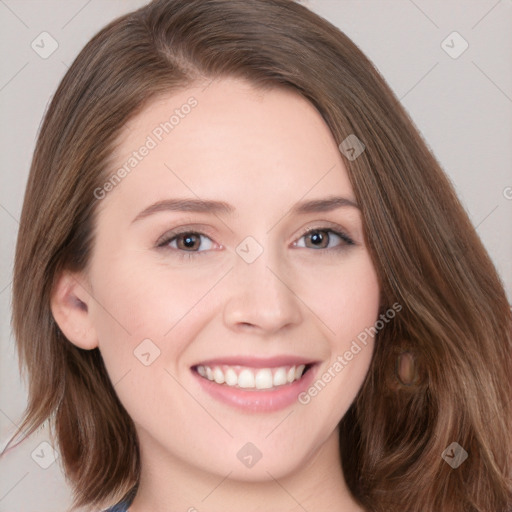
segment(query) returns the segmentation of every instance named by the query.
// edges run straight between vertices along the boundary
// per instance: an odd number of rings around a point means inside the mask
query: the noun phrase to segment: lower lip
[[[313,365],[305,374],[302,378],[292,383],[280,386],[272,390],[247,390],[242,388],[232,387],[214,382],[200,376],[196,371],[192,370],[193,374],[205,391],[214,398],[221,402],[236,408],[251,412],[272,412],[284,409],[297,401],[298,395],[306,390],[314,379],[314,375],[317,365]]]

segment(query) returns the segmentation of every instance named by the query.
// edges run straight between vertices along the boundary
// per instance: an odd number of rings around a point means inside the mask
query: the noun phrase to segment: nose
[[[302,320],[299,297],[293,291],[294,286],[292,272],[276,257],[270,257],[269,253],[264,251],[255,262],[249,263],[238,257],[231,275],[228,295],[224,309],[224,323],[229,329],[241,332],[253,332],[262,335],[271,335],[284,329],[299,325]]]

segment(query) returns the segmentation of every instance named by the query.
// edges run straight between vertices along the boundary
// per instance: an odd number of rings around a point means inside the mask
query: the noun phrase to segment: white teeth
[[[305,367],[305,365],[300,365],[296,368],[295,375],[295,380],[300,379],[304,371]]]
[[[238,384],[238,377],[235,371],[231,368],[229,368],[225,373],[225,383],[230,386],[234,386]]]
[[[251,370],[247,369],[243,369],[238,377],[238,386],[242,388],[254,388],[255,384],[255,378],[254,374]]]
[[[257,372],[255,379],[255,385],[257,389],[267,389],[272,388],[273,384],[273,378],[272,373],[270,369],[262,369]]]
[[[237,366],[232,367],[225,365],[211,367],[204,365],[197,366],[197,373],[202,377],[219,384],[246,389],[255,389],[264,390],[289,384],[301,378],[305,369],[305,364],[294,366],[286,366],[275,368],[265,368],[255,369]]]
[[[283,385],[287,383],[287,376],[286,369],[284,368],[278,368],[273,377],[273,384],[274,386],[278,386]]]
[[[225,379],[224,374],[220,368],[216,367],[213,370],[213,376],[216,383],[220,384],[224,383]]]

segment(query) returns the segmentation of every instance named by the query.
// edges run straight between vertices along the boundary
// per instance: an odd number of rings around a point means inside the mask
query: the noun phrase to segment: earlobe
[[[79,275],[66,271],[64,271],[57,280],[52,290],[50,303],[52,314],[57,324],[64,335],[70,342],[82,349],[89,350],[96,348],[98,344],[96,332],[92,322],[89,310],[89,304],[92,299],[85,287],[81,284]]]

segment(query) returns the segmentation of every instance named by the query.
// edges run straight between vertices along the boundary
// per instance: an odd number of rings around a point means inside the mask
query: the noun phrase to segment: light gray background
[[[510,300],[512,292],[512,187],[512,141],[512,0],[312,0],[302,2],[338,26],[369,56],[401,100],[428,144],[448,174],[502,277]],[[48,102],[69,65],[88,40],[102,27],[116,17],[145,4],[146,0],[0,0],[1,67],[0,74],[1,135],[0,140],[0,252],[0,450],[5,445],[25,407],[26,391],[20,380],[10,325],[11,276],[15,243],[24,190],[37,133]],[[49,436],[44,428],[0,460],[0,512],[53,512],[66,510],[70,502],[70,493],[57,462],[43,470],[30,456]],[[440,45],[453,31],[458,31],[470,46],[460,57],[453,59]],[[58,49],[46,59],[41,58],[30,46],[46,30],[58,43]]]

